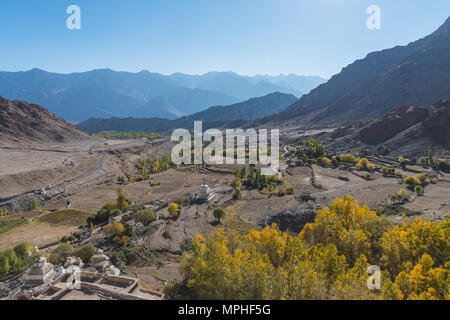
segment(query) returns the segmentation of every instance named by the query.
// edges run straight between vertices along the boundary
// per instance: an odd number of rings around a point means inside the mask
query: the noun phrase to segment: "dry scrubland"
[[[88,217],[97,212],[108,202],[116,201],[118,188],[122,189],[132,207],[139,208],[150,206],[157,211],[158,219],[148,227],[138,226],[129,241],[130,250],[141,247],[146,253],[123,270],[132,275],[137,275],[148,288],[162,290],[167,283],[173,281],[180,282],[183,278],[179,268],[182,253],[190,248],[191,241],[198,233],[207,236],[219,228],[245,233],[251,230],[260,230],[274,222],[280,225],[281,229],[297,234],[305,223],[313,221],[315,210],[328,206],[336,199],[350,195],[361,204],[376,209],[388,202],[388,197],[405,187],[402,182],[402,178],[422,172],[436,175],[435,183],[427,185],[423,196],[417,196],[411,191],[407,191],[410,201],[402,207],[422,213],[419,218],[428,218],[433,221],[442,221],[450,212],[450,175],[442,172],[436,174],[432,169],[408,165],[406,170],[399,167],[395,169],[403,177],[386,177],[378,171],[370,173],[370,179],[363,178],[366,172],[342,170],[316,164],[291,166],[283,163],[283,180],[277,187],[280,191],[292,184],[294,191],[281,197],[266,190],[243,188],[241,200],[234,200],[232,182],[235,178],[234,171],[242,166],[191,166],[148,175],[148,180],[123,184],[118,184],[117,177],[139,174],[135,163],[141,158],[156,159],[170,152],[172,144],[163,139],[145,139],[123,140],[94,139],[89,145],[77,144],[29,149],[17,149],[13,153],[1,152],[0,181],[3,199],[15,194],[31,192],[51,184],[50,197],[41,207],[42,211],[26,212],[0,218],[0,249],[5,249],[24,241],[40,247],[51,245],[63,237],[77,231],[80,225],[85,225]],[[180,216],[173,220],[164,206],[178,198],[186,199],[196,193],[204,180],[216,195],[212,203],[185,205]],[[106,237],[101,226],[94,226],[92,235],[78,244],[93,243],[111,255],[123,249]],[[220,206],[225,209],[226,215],[218,226],[212,210]],[[394,223],[401,223],[406,220],[402,212],[387,217]],[[75,210],[63,210],[68,199]],[[58,193],[51,190],[64,191]]]

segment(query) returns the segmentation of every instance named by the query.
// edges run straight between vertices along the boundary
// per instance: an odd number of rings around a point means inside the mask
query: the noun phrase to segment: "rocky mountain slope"
[[[450,101],[442,101],[428,107],[417,107],[403,106],[398,108],[384,116],[363,124],[353,125],[341,128],[331,133],[320,136],[322,140],[326,141],[330,149],[342,152],[349,148],[369,149],[375,152],[392,152],[395,154],[414,155],[423,154],[427,150],[429,146],[440,146],[443,148],[450,148]]]
[[[17,142],[65,142],[77,139],[87,139],[89,136],[76,127],[55,115],[39,105],[29,103],[22,101],[11,101],[0,97],[0,143]]]
[[[333,126],[340,124],[370,120],[385,114],[400,105],[428,105],[443,99],[450,99],[450,17],[439,29],[429,36],[404,46],[399,46],[385,50],[368,54],[364,59],[358,60],[346,67],[338,74],[334,76],[326,83],[313,90],[284,111],[262,120],[260,124],[268,123],[309,127]]]
[[[207,110],[185,117],[191,121],[195,120],[210,121],[237,120],[251,120],[271,115],[281,111],[285,109],[297,100],[297,99],[294,95],[275,92],[262,97],[253,98],[249,100],[239,103],[227,106],[219,106],[208,108]]]
[[[246,124],[250,121],[259,117],[273,114],[286,108],[298,99],[294,95],[277,92],[261,97],[255,98],[239,103],[227,106],[222,106],[212,107],[204,111],[189,116],[185,116],[175,120],[156,118],[144,118],[140,119],[134,118],[90,119],[79,124],[77,126],[87,132],[92,133],[104,131],[141,131],[164,132],[177,128],[193,129],[193,121],[200,120],[204,122],[204,129],[211,128],[219,128],[226,127],[233,128]]]

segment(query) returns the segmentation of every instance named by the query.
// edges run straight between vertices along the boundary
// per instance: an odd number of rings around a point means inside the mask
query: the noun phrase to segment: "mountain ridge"
[[[276,112],[287,107],[297,100],[295,96],[278,92],[275,92],[261,97],[253,98],[243,102],[227,106],[219,106],[211,107],[206,110],[189,116],[185,116],[175,120],[159,118],[124,118],[96,119],[92,118],[78,124],[78,127],[90,133],[105,131],[144,131],[165,132],[172,129],[179,128],[192,129],[194,121],[204,121],[204,128],[219,128],[224,126],[235,127],[242,126],[257,118],[261,114],[267,114]]]
[[[173,119],[205,110],[211,106],[228,105],[236,103],[277,91],[300,96],[304,93],[290,85],[283,87],[267,76],[260,78],[243,76],[233,73],[213,72],[202,75],[190,75],[180,74],[164,75],[147,71],[133,73],[108,69],[98,69],[85,72],[76,72],[68,74],[52,73],[37,68],[28,71],[12,72],[0,72],[0,94],[8,99],[30,101],[45,106],[52,112],[68,120],[80,122],[89,118],[130,117],[167,117]],[[309,83],[302,88],[306,90],[313,88],[320,79],[298,76],[290,76],[296,81]]]
[[[369,53],[365,58],[357,60],[345,67],[328,81],[320,85],[284,111],[277,114],[258,121],[259,125],[270,123],[275,125],[287,122],[295,126],[316,127],[370,120],[387,112],[399,105],[429,105],[438,100],[450,98],[450,16],[443,25],[430,35],[406,45]]]

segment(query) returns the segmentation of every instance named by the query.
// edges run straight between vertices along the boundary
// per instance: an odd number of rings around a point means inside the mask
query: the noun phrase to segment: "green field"
[[[85,211],[74,209],[64,209],[52,212],[43,216],[39,218],[39,222],[46,223],[54,225],[73,226],[78,226],[86,224],[86,220],[89,216],[93,215],[93,213]]]
[[[26,223],[27,220],[25,219],[10,219],[12,220],[0,221],[0,234],[4,233],[25,223]]]

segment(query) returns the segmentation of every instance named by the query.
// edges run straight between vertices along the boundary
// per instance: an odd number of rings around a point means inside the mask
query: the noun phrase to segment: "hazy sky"
[[[210,71],[234,71],[241,74],[266,74],[293,73],[328,77],[340,71],[343,67],[373,51],[409,43],[430,33],[439,27],[450,14],[450,0],[171,0],[15,0],[2,0],[0,4],[0,36],[2,47],[0,51],[0,70],[15,71],[39,68],[47,71],[68,73],[101,68],[136,72],[144,69],[165,74],[176,72],[198,74]],[[366,27],[367,7],[374,4],[381,8],[381,30],[370,30]],[[81,8],[81,30],[67,30],[67,7],[74,4]]]

